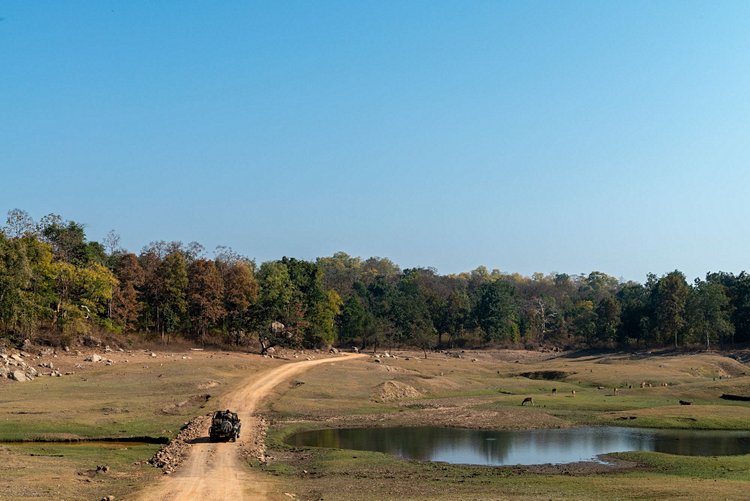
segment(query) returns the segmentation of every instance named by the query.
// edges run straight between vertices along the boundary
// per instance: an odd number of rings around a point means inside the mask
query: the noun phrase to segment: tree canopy
[[[427,350],[439,347],[490,346],[583,348],[724,347],[750,342],[750,275],[744,273],[712,272],[690,284],[677,269],[661,276],[649,275],[644,283],[625,282],[597,271],[582,275],[536,273],[530,277],[480,267],[464,274],[441,275],[431,268],[402,269],[385,257],[358,258],[341,252],[311,261],[288,257],[257,264],[226,247],[217,248],[214,258],[207,258],[201,244],[157,241],[145,246],[138,255],[121,248],[118,235],[110,231],[103,244],[86,239],[85,225],[51,214],[36,223],[26,212],[13,209],[0,233],[0,336],[16,341],[34,335],[65,344],[74,336],[98,331],[150,334],[166,342],[176,335],[202,342],[245,344],[254,338],[265,351],[274,345],[319,347],[338,344],[368,348],[412,346]]]

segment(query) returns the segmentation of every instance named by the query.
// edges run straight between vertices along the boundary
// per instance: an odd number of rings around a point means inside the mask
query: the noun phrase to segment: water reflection
[[[388,453],[402,458],[445,462],[457,464],[498,465],[565,463],[595,460],[597,455],[614,452],[637,451],[653,451],[683,455],[708,456],[745,454],[750,453],[750,432],[671,430],[664,430],[606,427],[586,427],[566,429],[515,431],[492,431],[426,427],[412,428],[332,429],[302,432],[290,436],[286,442],[291,445],[377,451]]]

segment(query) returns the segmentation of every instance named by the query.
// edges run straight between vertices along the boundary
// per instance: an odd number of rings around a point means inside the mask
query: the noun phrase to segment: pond
[[[719,431],[666,430],[613,427],[587,427],[518,431],[493,431],[430,427],[413,427],[409,428],[380,428],[328,429],[295,433],[286,439],[287,444],[296,446],[336,448],[384,452],[401,458],[445,462],[455,464],[490,465],[494,466],[505,465],[562,464],[584,461],[598,461],[597,456],[606,453],[633,451],[653,451],[679,455],[710,456],[733,455],[750,453],[750,432]]]

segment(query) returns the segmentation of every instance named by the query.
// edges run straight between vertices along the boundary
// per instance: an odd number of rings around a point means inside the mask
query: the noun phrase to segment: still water
[[[671,430],[665,430],[611,427],[588,427],[519,431],[492,431],[429,427],[385,428],[331,429],[295,433],[286,439],[289,445],[375,451],[388,453],[402,458],[446,462],[455,464],[502,465],[561,464],[597,460],[597,455],[615,452],[638,451],[652,451],[682,455],[707,456],[750,454],[750,432]]]

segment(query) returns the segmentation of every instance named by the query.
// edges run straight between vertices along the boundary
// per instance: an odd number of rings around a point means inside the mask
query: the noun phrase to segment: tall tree
[[[216,265],[223,278],[224,286],[224,308],[226,313],[224,319],[226,331],[236,344],[242,344],[246,334],[252,329],[252,309],[258,300],[259,288],[258,283],[254,275],[254,263],[243,259],[233,259],[217,258]]]
[[[216,325],[225,315],[224,302],[224,284],[222,278],[213,261],[202,259],[197,259],[190,263],[187,270],[188,276],[187,302],[191,328],[194,334],[202,341],[206,340],[210,328]]]
[[[520,318],[517,306],[514,300],[514,287],[500,279],[484,283],[481,287],[480,298],[475,310],[475,314],[478,323],[483,330],[486,341],[498,341],[516,343],[520,340],[519,322]]]
[[[607,347],[614,347],[617,341],[617,334],[621,319],[621,307],[615,296],[605,295],[599,302],[596,309],[596,341]]]
[[[731,338],[734,333],[734,326],[731,321],[731,309],[730,300],[723,284],[706,281],[696,280],[687,302],[689,340],[704,343],[707,350],[714,344],[718,342],[722,344]]]
[[[684,275],[678,271],[673,271],[659,279],[654,290],[654,297],[655,327],[658,341],[665,343],[673,338],[675,349],[678,345],[678,338],[684,331],[686,325],[685,308],[689,292],[689,288]]]
[[[114,273],[118,281],[118,287],[115,288],[112,299],[110,315],[113,321],[125,332],[132,332],[136,330],[142,307],[139,290],[144,285],[145,273],[136,256],[130,252],[115,256]]]
[[[159,291],[157,299],[158,322],[157,326],[163,341],[168,341],[171,334],[177,332],[184,324],[187,311],[187,303],[186,296],[188,281],[185,258],[182,252],[174,251],[167,255],[158,266],[156,272],[158,280]]]

